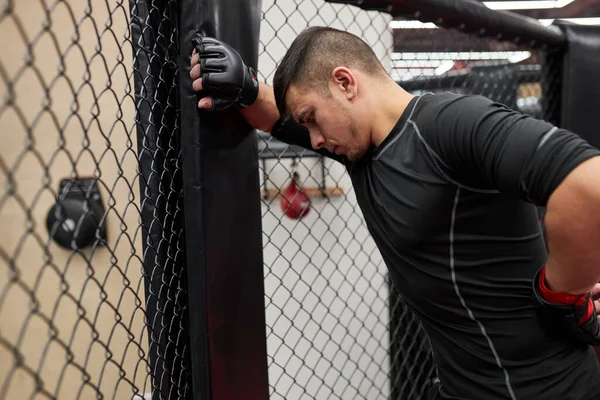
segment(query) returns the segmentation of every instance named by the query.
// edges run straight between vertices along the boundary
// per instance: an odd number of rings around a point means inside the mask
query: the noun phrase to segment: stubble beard
[[[349,150],[347,157],[349,161],[355,162],[362,158],[364,154],[360,146],[358,138],[359,137],[358,130],[354,121],[349,115],[348,118],[350,122],[350,127],[349,125],[351,136],[354,140],[356,144]]]

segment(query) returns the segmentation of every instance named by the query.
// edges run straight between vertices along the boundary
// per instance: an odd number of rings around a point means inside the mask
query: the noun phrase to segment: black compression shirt
[[[556,330],[546,327],[536,313],[532,299],[532,277],[546,261],[546,250],[535,205],[544,206],[552,192],[575,166],[600,152],[573,134],[516,112],[480,96],[444,93],[416,96],[383,143],[357,162],[350,163],[334,155],[324,153],[346,165],[368,228],[384,259],[394,283],[406,303],[419,317],[431,342],[441,384],[433,397],[437,399],[493,400],[497,399],[576,400],[600,399],[600,369],[592,348],[556,334]],[[287,121],[274,129],[274,137],[310,148],[308,134],[304,127]]]

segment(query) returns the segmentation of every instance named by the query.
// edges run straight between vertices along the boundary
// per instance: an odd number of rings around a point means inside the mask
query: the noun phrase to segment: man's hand
[[[258,97],[259,86],[256,73],[252,68],[247,66],[238,52],[229,45],[211,37],[207,37],[196,34],[192,40],[194,47],[192,55],[190,76],[193,81],[192,88],[203,96],[198,103],[198,107],[211,111],[218,111],[226,109],[234,105],[241,109],[252,105]]]
[[[600,322],[596,313],[600,306],[600,300],[596,300],[600,294],[600,284],[596,284],[590,292],[576,295],[562,292],[554,292],[548,286],[545,275],[546,269],[544,266],[536,275],[533,282],[533,287],[534,299],[542,311],[544,316],[553,322],[563,325],[573,334],[574,338],[581,342],[596,346],[600,346]]]

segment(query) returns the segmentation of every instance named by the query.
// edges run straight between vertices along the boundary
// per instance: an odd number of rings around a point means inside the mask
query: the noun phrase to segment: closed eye
[[[304,124],[308,122],[314,122],[314,112],[309,110],[302,112],[299,114],[297,119],[299,124]]]

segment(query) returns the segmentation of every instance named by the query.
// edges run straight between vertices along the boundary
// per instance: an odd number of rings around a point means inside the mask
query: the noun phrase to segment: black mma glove
[[[200,36],[197,32],[191,40],[199,56],[203,91],[213,99],[213,107],[210,111],[221,111],[233,105],[243,109],[253,104],[257,97],[259,88],[256,72],[245,64],[239,53],[229,45],[211,37]]]
[[[579,341],[596,346],[600,345],[600,323],[597,317],[593,298],[590,293],[575,295],[564,293],[553,292],[547,286],[545,278],[545,267],[542,267],[533,280],[533,287],[534,299],[541,308],[545,316],[566,327],[574,336]]]

